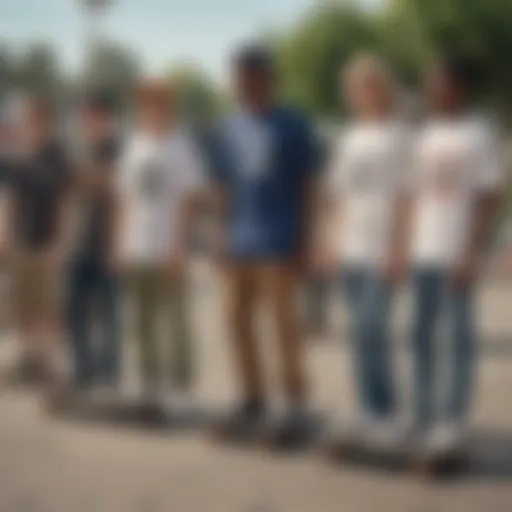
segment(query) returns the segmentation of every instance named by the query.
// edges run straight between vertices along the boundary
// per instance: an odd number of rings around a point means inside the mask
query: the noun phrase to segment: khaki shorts
[[[61,279],[50,267],[46,253],[42,251],[18,250],[15,255],[12,263],[11,284],[11,304],[15,313],[23,315],[57,314],[60,308],[60,287]]]

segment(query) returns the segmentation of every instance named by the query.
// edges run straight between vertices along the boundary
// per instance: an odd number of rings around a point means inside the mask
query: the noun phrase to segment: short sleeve
[[[475,162],[475,172],[476,188],[484,192],[487,191],[497,191],[506,179],[506,159],[503,151],[500,146],[498,134],[488,126],[486,129],[482,129],[479,135],[479,141],[476,161]]]

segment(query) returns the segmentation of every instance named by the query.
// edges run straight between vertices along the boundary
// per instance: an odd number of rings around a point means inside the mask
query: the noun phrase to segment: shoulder
[[[364,132],[363,128],[359,122],[355,121],[350,121],[342,127],[338,129],[335,138],[336,143],[350,143],[359,138],[364,137]]]

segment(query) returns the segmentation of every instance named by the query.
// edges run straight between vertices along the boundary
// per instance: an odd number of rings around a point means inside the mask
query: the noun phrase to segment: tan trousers
[[[176,387],[185,388],[189,386],[192,378],[192,349],[187,320],[186,285],[184,278],[180,277],[173,277],[157,267],[149,266],[142,266],[128,270],[126,281],[133,308],[133,317],[135,324],[135,333],[138,339],[141,375],[146,387],[157,386],[160,380],[160,332],[165,343],[169,344],[171,349],[170,359],[165,366],[168,370],[168,374],[172,382]]]
[[[290,264],[238,264],[229,266],[226,270],[228,297],[228,319],[240,378],[246,397],[261,399],[265,393],[261,359],[258,353],[253,322],[256,306],[261,298],[270,313],[276,335],[281,363],[283,387],[289,399],[300,401],[305,398],[306,388],[300,330],[296,307],[296,294],[297,282],[296,271]]]

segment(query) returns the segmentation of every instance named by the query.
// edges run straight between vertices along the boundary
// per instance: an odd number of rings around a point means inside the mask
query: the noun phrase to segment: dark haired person
[[[415,188],[415,209],[411,224],[412,228],[411,262],[414,270],[413,283],[415,307],[411,338],[415,361],[415,424],[424,448],[429,455],[452,448],[462,441],[474,386],[475,348],[474,317],[472,301],[484,247],[492,230],[504,175],[504,164],[501,160],[498,140],[489,122],[476,116],[472,110],[471,99],[475,76],[468,64],[456,59],[439,60],[426,74],[426,91],[431,110],[430,116],[420,135],[415,152],[416,183]],[[437,386],[440,381],[440,370],[436,344],[436,336],[441,320],[446,320],[446,338],[440,346],[449,362],[450,373],[442,394],[443,404],[435,402]]]
[[[70,262],[70,269],[68,277],[67,320],[74,362],[74,383],[77,388],[87,387],[92,384],[115,385],[118,379],[120,361],[118,305],[118,285],[116,272],[112,265],[114,226],[113,205],[115,190],[115,175],[119,151],[119,142],[116,132],[116,114],[113,99],[102,93],[92,93],[84,99],[79,109],[79,119],[83,144],[81,157],[77,165],[75,188],[78,201],[80,220],[75,249]],[[94,343],[92,336],[93,326],[101,333],[101,343]]]
[[[66,225],[70,169],[64,150],[55,137],[55,120],[53,111],[47,102],[36,99],[28,99],[20,109],[19,118],[15,124],[15,150],[10,163],[8,175],[8,208],[5,237],[5,242],[12,268],[13,290],[13,301],[21,350],[20,377],[39,381],[60,377],[60,350],[59,341],[61,324],[60,293],[63,260],[66,243]]]
[[[280,373],[288,407],[283,421],[269,434],[273,443],[295,443],[303,433],[307,387],[303,356],[302,340],[296,308],[298,272],[305,261],[309,243],[309,211],[312,177],[317,166],[317,144],[307,119],[294,109],[281,104],[277,94],[278,78],[271,55],[263,48],[254,46],[242,49],[235,58],[233,70],[234,88],[238,101],[238,109],[224,124],[219,138],[218,177],[224,201],[224,256],[228,291],[229,325],[241,388],[241,402],[234,412],[219,425],[220,434],[230,437],[262,435],[268,414],[269,398],[263,378],[263,367],[255,323],[258,304],[263,303],[273,323],[280,360]]]

